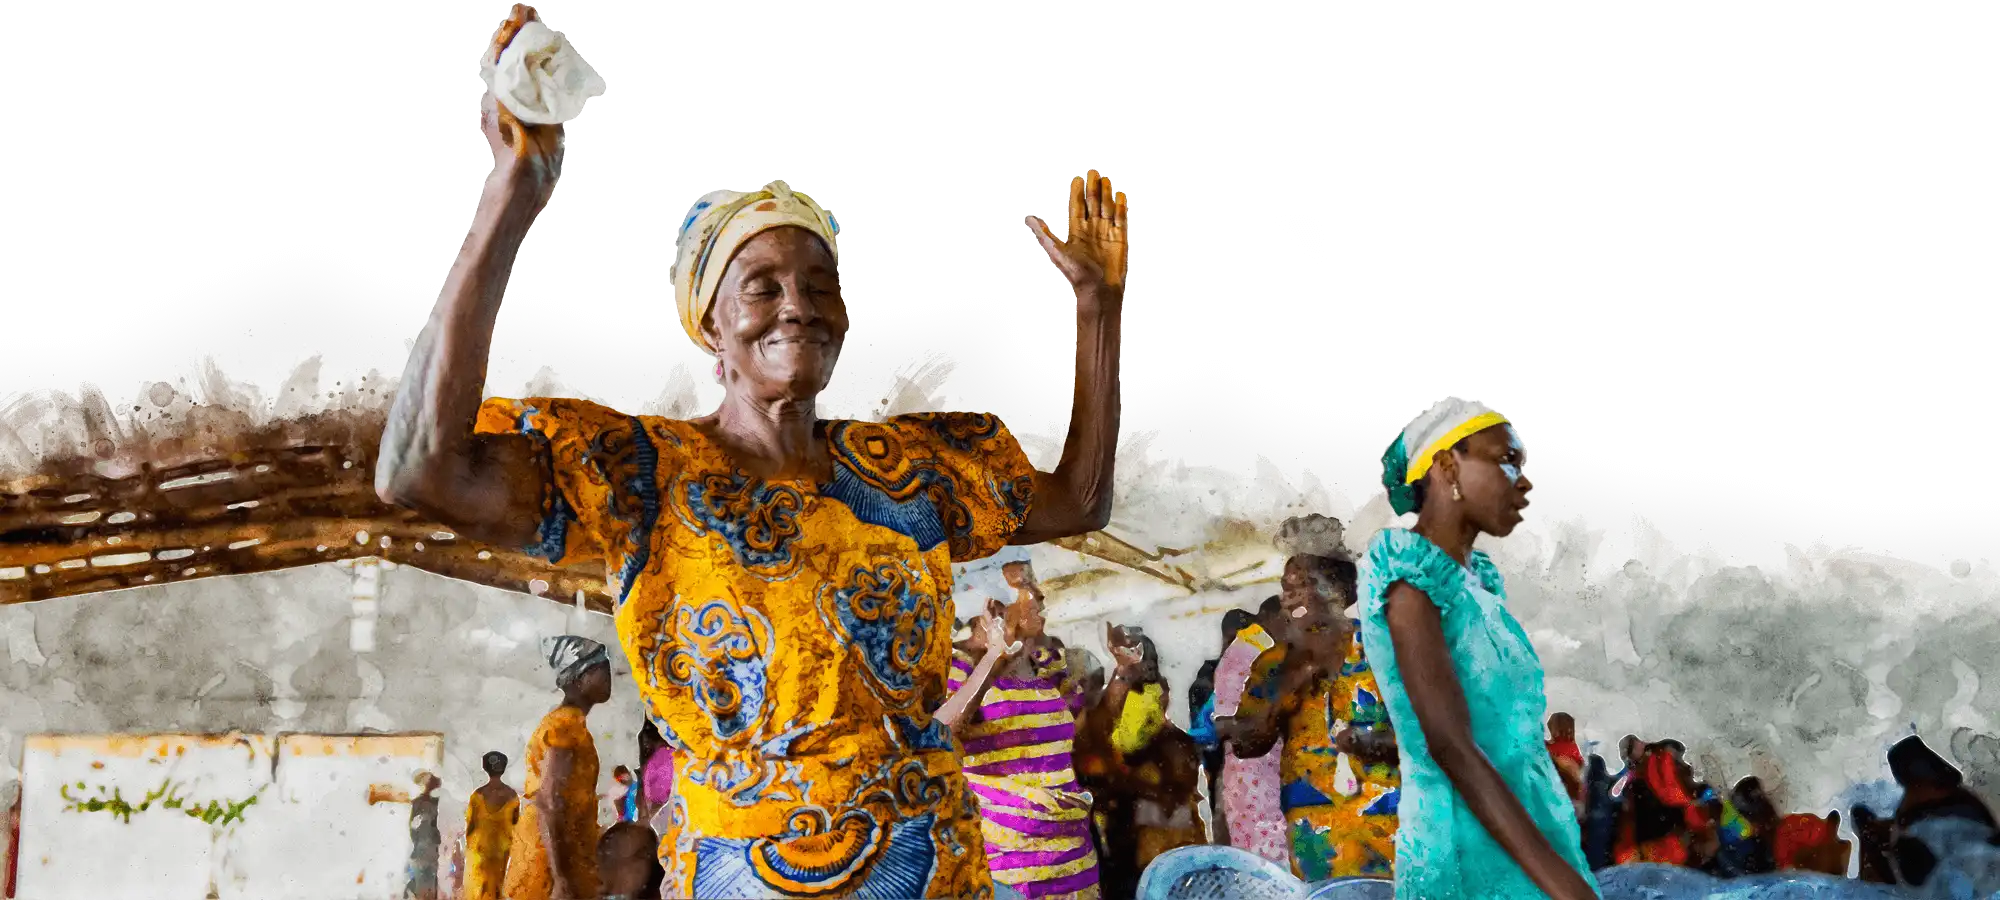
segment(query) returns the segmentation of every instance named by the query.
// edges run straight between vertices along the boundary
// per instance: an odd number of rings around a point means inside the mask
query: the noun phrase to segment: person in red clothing
[[[1565,787],[1581,818],[1584,799],[1584,778],[1585,760],[1581,749],[1575,739],[1575,724],[1572,716],[1564,712],[1557,712],[1548,719],[1548,727],[1550,738],[1545,744]]]
[[[1697,801],[1698,793],[1692,781],[1692,770],[1682,759],[1682,748],[1677,742],[1667,741],[1649,745],[1624,799],[1626,806],[1614,855],[1614,864],[1640,862],[1687,866],[1697,864],[1697,850],[1706,848],[1715,826],[1703,803]]]
[[[1812,871],[1845,876],[1852,851],[1851,843],[1839,838],[1840,813],[1835,810],[1824,817],[1807,814],[1786,815],[1780,822],[1774,847],[1774,857],[1779,871],[1795,870]]]

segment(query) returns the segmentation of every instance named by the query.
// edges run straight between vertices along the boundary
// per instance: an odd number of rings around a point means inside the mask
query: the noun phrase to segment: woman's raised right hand
[[[489,93],[483,96],[481,108],[481,128],[494,155],[494,170],[491,177],[511,188],[524,189],[537,212],[546,204],[560,175],[564,150],[564,131],[561,125],[529,125],[520,121]],[[503,21],[495,33],[488,52],[487,62],[494,62],[527,22],[537,20],[535,9],[516,3],[508,19]]]

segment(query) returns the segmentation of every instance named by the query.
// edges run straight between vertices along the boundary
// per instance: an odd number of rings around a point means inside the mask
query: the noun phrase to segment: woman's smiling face
[[[822,239],[804,228],[785,226],[763,231],[744,244],[731,260],[717,290],[716,299],[704,327],[730,375],[730,380],[759,398],[801,400],[816,396],[831,380],[849,324],[841,293],[835,257]]]

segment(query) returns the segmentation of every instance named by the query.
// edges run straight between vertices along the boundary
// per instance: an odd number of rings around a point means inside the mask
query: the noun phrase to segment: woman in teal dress
[[[1386,529],[1375,538],[1360,569],[1361,635],[1396,732],[1403,776],[1395,874],[1398,900],[1421,898],[1591,898],[1599,895],[1583,854],[1576,815],[1541,737],[1546,708],[1542,667],[1528,637],[1506,608],[1503,581],[1489,558],[1471,546],[1479,535],[1507,536],[1521,522],[1531,484],[1521,473],[1525,452],[1507,420],[1477,404],[1449,398],[1410,424],[1384,457],[1384,483],[1397,514],[1419,513],[1414,530]]]

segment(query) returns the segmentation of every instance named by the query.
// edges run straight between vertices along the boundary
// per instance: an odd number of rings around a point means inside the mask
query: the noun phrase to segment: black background
[[[665,275],[674,221],[703,184],[752,184],[787,175],[851,224],[841,249],[855,304],[899,304],[974,293],[1012,297],[1040,356],[1069,364],[1068,294],[1022,229],[1021,210],[1036,207],[1060,226],[1065,176],[1100,165],[1135,198],[1128,377],[1222,357],[1289,393],[1339,406],[1420,406],[1444,390],[1479,390],[1539,434],[1641,461],[1754,473],[1796,487],[1890,503],[1993,490],[1978,437],[1993,382],[1987,308],[1995,298],[1993,110],[1967,38],[1934,33],[1925,46],[1788,42],[1746,30],[1676,42],[1666,34],[1606,32],[1589,41],[1391,26],[1328,13],[1160,14],[578,10],[556,6],[550,16],[610,75],[610,93],[571,134],[568,182],[525,248],[516,284],[630,318],[671,318]],[[324,240],[385,271],[439,279],[468,221],[484,167],[472,73],[495,10],[233,10],[12,12],[18,29],[69,36],[49,62],[84,72],[84,84],[37,82],[18,91],[11,143],[22,233],[11,241],[13,334],[72,335],[197,273],[291,240]],[[1332,224],[1331,263],[1317,266],[1269,226],[1279,208],[1303,208]],[[221,93],[217,114],[173,114],[178,85]],[[66,283],[61,302],[17,302]],[[938,333],[940,347],[981,336]]]

